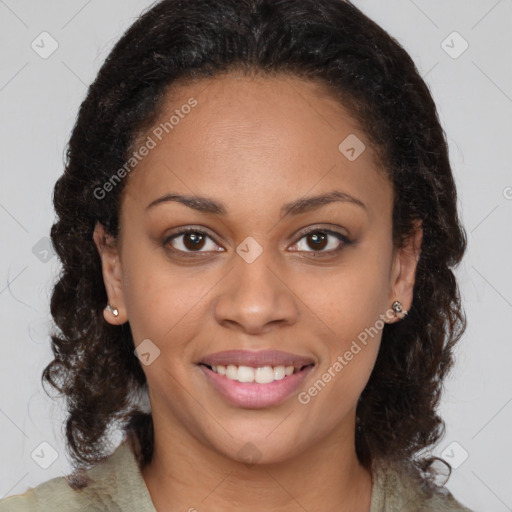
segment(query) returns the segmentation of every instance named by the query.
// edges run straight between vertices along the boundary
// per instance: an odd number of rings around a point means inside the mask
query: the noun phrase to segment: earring
[[[392,308],[394,312],[394,313],[396,317],[398,313],[402,313],[404,316],[405,317],[408,313],[408,311],[403,309],[402,305],[400,301],[396,301],[392,303]]]
[[[105,309],[113,314],[113,316],[117,317],[119,314],[119,312],[117,308],[111,308],[113,307],[109,304],[108,303]]]

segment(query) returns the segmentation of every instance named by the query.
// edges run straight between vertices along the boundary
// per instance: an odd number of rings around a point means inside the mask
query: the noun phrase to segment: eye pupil
[[[313,240],[313,243],[317,246],[315,247],[311,247],[316,250],[324,248],[326,243],[327,237],[325,233],[321,232],[316,232],[311,234],[307,237],[311,240]],[[319,248],[319,240],[321,245],[323,243]]]
[[[194,250],[195,249],[201,249],[203,245],[199,246],[202,242],[204,244],[204,236],[198,233],[192,232],[193,233],[188,233],[184,235],[184,246],[188,249]],[[188,241],[192,242],[190,246],[188,242]]]

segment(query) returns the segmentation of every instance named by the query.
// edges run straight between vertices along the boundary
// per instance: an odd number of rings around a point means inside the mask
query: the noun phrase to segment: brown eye
[[[183,230],[182,230],[165,239],[163,243],[164,246],[169,246],[174,252],[183,253],[199,253],[216,252],[222,249],[213,240],[208,234],[200,230],[192,228],[188,228]]]
[[[315,253],[331,255],[341,250],[346,245],[350,245],[351,243],[349,239],[340,233],[329,230],[314,229],[304,233],[297,243],[294,246],[296,251],[310,253]]]
[[[200,249],[204,246],[204,242],[205,240],[204,236],[198,233],[188,233],[183,236],[183,245],[188,249],[192,251]]]
[[[307,235],[306,239],[310,247],[314,250],[321,250],[325,248],[327,244],[327,234],[318,231],[311,234]]]

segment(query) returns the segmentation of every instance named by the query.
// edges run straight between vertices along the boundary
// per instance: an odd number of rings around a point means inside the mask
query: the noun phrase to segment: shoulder
[[[434,484],[422,477],[418,469],[410,461],[393,461],[375,460],[372,464],[372,476],[374,480],[374,485],[372,493],[372,503],[371,512],[385,512],[393,510],[406,510],[410,512],[473,512],[456,500],[448,489]]]
[[[112,455],[85,473],[88,485],[80,490],[72,488],[66,477],[57,477],[28,490],[24,494],[11,496],[0,501],[0,512],[54,512],[61,509],[70,512],[87,510],[89,512],[118,512],[122,511],[155,512],[150,496],[132,451],[128,444],[124,442],[115,451]]]
[[[22,512],[43,511],[50,510],[53,506],[55,510],[67,510],[71,511],[80,510],[72,505],[78,505],[78,501],[73,493],[77,493],[70,486],[65,477],[57,477],[28,490],[23,494],[10,496],[0,501],[0,512]]]

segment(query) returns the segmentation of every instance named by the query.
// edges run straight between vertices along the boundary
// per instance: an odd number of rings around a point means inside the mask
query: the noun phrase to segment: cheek
[[[378,352],[383,329],[385,325],[383,315],[389,307],[388,301],[390,280],[389,270],[392,252],[391,246],[386,251],[378,250],[376,243],[373,250],[368,243],[366,247],[360,247],[329,273],[310,274],[301,280],[301,288],[296,293],[308,298],[305,302],[313,314],[309,316],[318,329],[322,342],[320,346],[323,364],[317,377],[320,381],[314,389],[304,390],[307,394],[304,400],[315,399],[317,408],[326,403],[340,403],[339,415],[347,412],[346,407],[350,407],[356,403],[372,372]]]
[[[317,282],[311,302],[310,308],[316,315],[310,316],[321,331],[322,343],[319,345],[323,362],[314,381],[302,390],[299,400],[305,407],[306,422],[314,423],[327,407],[331,412],[324,425],[324,429],[334,428],[349,411],[357,406],[357,402],[368,381],[374,367],[378,353],[383,329],[385,325],[383,316],[387,309],[387,274],[383,266],[373,260],[363,266],[363,260],[359,259],[360,270],[357,265],[346,267],[323,281],[324,285],[319,287]],[[317,434],[322,435],[323,430]]]
[[[169,338],[179,341],[182,337],[174,335],[177,331],[181,331],[194,320],[197,307],[208,288],[208,275],[203,274],[201,279],[190,278],[190,272],[182,272],[169,264],[158,250],[145,250],[134,247],[131,251],[127,249],[123,259],[123,289],[126,308],[131,328],[135,341],[147,338],[154,340],[157,344],[162,344]]]
[[[205,324],[211,316],[211,302],[212,292],[221,277],[215,270],[196,273],[191,270],[181,270],[155,258],[152,265],[137,266],[133,265],[126,274],[127,293],[125,301],[131,330],[136,345],[149,338],[160,350],[159,366],[163,365],[177,375],[189,370],[189,366],[197,356],[197,344],[193,341],[205,337]],[[144,369],[151,375],[153,371],[153,365]]]
[[[293,291],[302,298],[318,322],[320,328],[330,337],[338,336],[342,339],[356,337],[363,330],[374,325],[380,314],[385,312],[390,307],[388,300],[390,289],[390,255],[386,253],[358,248],[337,267],[328,272],[316,270],[310,273],[303,273]]]

